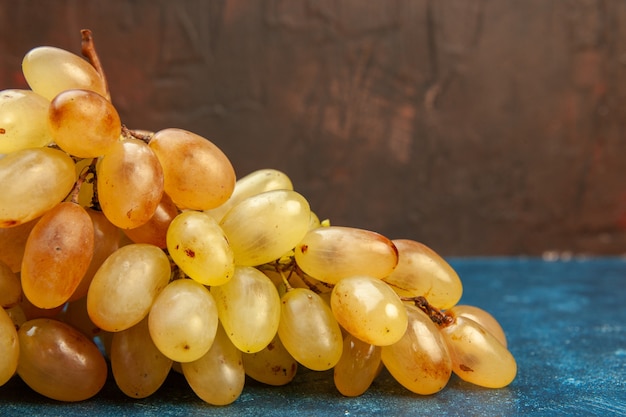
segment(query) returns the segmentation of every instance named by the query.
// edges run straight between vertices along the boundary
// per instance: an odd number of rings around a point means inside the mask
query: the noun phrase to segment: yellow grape
[[[0,91],[0,154],[7,154],[22,149],[45,146],[52,142],[52,138],[47,119],[49,101],[30,90],[11,89]]]
[[[8,265],[0,260],[0,308],[11,308],[19,303],[22,295],[22,291],[20,279],[12,270]]]
[[[381,356],[381,347],[370,344],[362,341],[350,334],[347,334],[343,342],[343,352],[339,361],[335,366],[333,375],[335,386],[342,395],[350,397],[358,396],[362,394],[368,389],[375,378],[379,373],[382,367]]]
[[[148,222],[153,215],[162,197],[163,191],[163,172],[158,159],[152,150],[143,142],[137,139],[127,139],[127,140],[115,142],[110,149],[99,162],[96,169],[97,173],[97,186],[100,205],[105,216],[114,224],[123,229],[135,228]]]
[[[148,318],[145,319],[128,329],[113,334],[110,357],[112,372],[117,385],[127,396],[135,398],[145,398],[153,394],[162,385],[170,371],[173,361],[161,353],[154,344],[149,333]]]
[[[321,281],[331,284],[336,284],[340,279],[356,275],[367,275],[377,278],[381,278],[390,274],[396,266],[398,259],[398,252],[391,240],[375,232],[357,228],[339,226],[318,227],[309,231],[298,244],[295,250],[295,260],[299,267],[307,274]]]
[[[180,208],[200,210],[206,210],[214,208],[224,203],[232,194],[236,179],[234,170],[229,159],[217,146],[208,140],[194,133],[185,130],[171,128],[156,132],[152,137],[149,143],[150,148],[155,152],[163,168],[164,176],[164,190]]]
[[[12,320],[16,329],[22,326],[22,324],[26,322],[27,318],[21,304],[19,304],[4,310]]]
[[[76,178],[74,162],[68,155],[61,151],[49,148],[30,148],[11,153],[0,159],[0,228],[16,226],[27,222],[40,216],[63,200],[73,188]]]
[[[212,217],[202,212],[189,210],[181,213],[172,220],[166,235],[166,241],[169,254],[181,270],[191,278],[204,285],[216,286],[224,284],[230,280],[234,272],[234,256],[230,245],[223,231]]]
[[[48,114],[50,130],[55,143],[69,154],[81,158],[95,158],[107,153],[119,139],[121,132],[121,121],[117,111],[108,99],[97,93],[89,90],[73,89],[61,92],[51,101]]]
[[[164,355],[177,362],[188,362],[197,360],[207,352],[214,341],[218,324],[218,311],[213,297],[206,287],[192,279],[178,279],[167,285],[156,298],[149,314],[149,328],[152,339],[157,347]]]
[[[219,318],[227,334],[235,346],[244,353],[258,352],[269,344],[276,334],[280,317],[281,304],[277,289],[269,278],[256,268],[237,266],[231,280],[223,285],[212,287],[211,292],[215,299],[218,311]]]
[[[283,189],[288,190],[293,190],[293,185],[289,177],[284,173],[275,169],[259,169],[237,180],[232,194],[226,202],[215,208],[205,211],[219,222],[220,222],[226,212],[243,200],[247,198],[261,193],[267,191]]]
[[[434,251],[422,243],[406,239],[392,240],[398,250],[399,256],[398,263],[395,269],[387,276],[382,279],[395,290],[400,296],[406,297],[425,296],[430,304],[439,309],[448,309],[456,304],[460,300],[463,290],[461,281],[455,270],[440,256]]]
[[[65,306],[64,304],[54,308],[46,309],[38,307],[32,304],[27,297],[23,296],[21,301],[18,305],[22,310],[27,320],[38,318],[57,318],[62,311]]]
[[[260,351],[253,353],[243,353],[243,363],[246,374],[253,379],[262,383],[274,386],[281,386],[286,384],[293,380],[297,372],[298,366],[297,362],[285,348],[277,334],[268,345]]]
[[[273,190],[249,197],[230,209],[222,219],[220,225],[227,237],[233,250],[236,264],[248,266],[257,266],[277,259],[292,249],[303,237],[308,230],[310,218],[310,208],[306,199],[300,194],[292,190]]]
[[[170,261],[162,250],[155,246],[147,244],[129,244],[118,249],[104,261],[94,276],[87,293],[87,303],[88,313],[92,321],[103,330],[113,332],[125,330],[142,320],[149,312],[156,297],[168,283],[171,275]]]
[[[505,333],[498,321],[488,312],[478,307],[469,305],[456,305],[448,310],[446,314],[457,316],[462,316],[471,319],[479,324],[495,337],[505,347],[507,347],[507,342]]]
[[[368,343],[380,346],[390,345],[398,341],[405,333],[408,321],[406,310],[403,303],[395,292],[380,279],[367,276],[354,276],[341,279],[332,290],[330,303],[334,316],[338,322],[347,332]]]
[[[13,272],[20,272],[26,242],[31,231],[40,218],[36,218],[32,220],[14,227],[4,228],[0,228],[0,260],[8,265]]]
[[[4,385],[15,373],[18,365],[19,351],[19,343],[16,328],[12,319],[3,308],[0,308],[0,386]]]
[[[91,340],[93,340],[103,332],[91,319],[88,314],[86,296],[75,301],[71,301],[66,304],[63,309],[55,318],[70,325],[81,332]]]
[[[42,216],[31,232],[26,244],[21,271],[21,281],[24,294],[35,306],[46,309],[57,307],[65,303],[75,291],[86,272],[93,257],[94,245],[94,228],[90,217],[83,207],[71,202],[62,202]]]
[[[452,363],[446,343],[436,324],[423,312],[414,306],[407,305],[408,325],[406,332],[402,338],[394,344],[382,347],[382,361],[389,372],[399,383],[412,392],[423,395],[433,394],[443,389],[449,381],[452,371]]]
[[[479,324],[469,318],[461,316],[455,316],[452,324],[446,326],[441,329],[450,352],[454,373],[464,380],[477,385],[490,388],[499,388],[509,385],[515,378],[517,371],[516,361],[507,348]]]
[[[144,224],[135,228],[122,230],[126,236],[136,243],[149,243],[164,249],[167,247],[166,238],[168,229],[173,219],[179,214],[179,210],[167,194],[163,193],[160,201],[156,208],[151,218]]]
[[[331,310],[321,297],[309,289],[301,288],[295,288],[286,292],[281,299],[282,304],[278,332],[281,342],[294,359],[307,368],[318,371],[327,370],[336,365],[342,355],[343,341],[341,330]]]
[[[35,92],[50,100],[63,91],[71,89],[87,89],[106,97],[107,91],[104,81],[91,64],[79,56],[59,48],[48,46],[40,46],[29,51],[24,57],[22,63],[23,74],[30,88]]]
[[[22,380],[35,391],[49,398],[61,401],[81,401],[92,397],[98,393],[104,385],[107,377],[107,363],[96,345],[80,332],[67,324],[53,319],[34,319],[25,323],[18,331],[20,350],[20,354],[17,372]]]
[[[242,393],[245,381],[245,373],[243,365],[242,354],[232,343],[220,324],[217,330],[214,341],[209,351],[200,358],[194,361],[182,363],[181,365],[184,376],[192,389],[201,400],[213,405],[226,405],[235,401]]]

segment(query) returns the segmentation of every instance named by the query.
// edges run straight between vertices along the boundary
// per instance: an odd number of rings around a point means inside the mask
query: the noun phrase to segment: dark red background
[[[334,224],[370,228],[394,238],[412,238],[423,242],[445,255],[625,254],[626,250],[626,2],[591,0],[506,0],[184,1],[24,1],[0,0],[0,89],[25,87],[19,67],[23,56],[32,46],[53,45],[80,53],[80,28],[91,28],[108,77],[114,102],[127,126],[152,130],[178,126],[208,137],[226,152],[240,176],[268,166],[285,171],[321,217],[329,217]]]

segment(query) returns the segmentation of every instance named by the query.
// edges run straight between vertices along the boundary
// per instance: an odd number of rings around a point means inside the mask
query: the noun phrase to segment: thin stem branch
[[[81,51],[84,56],[88,59],[91,64],[96,70],[102,79],[104,84],[107,97],[105,97],[109,100],[111,99],[110,94],[108,83],[100,60],[96,50],[95,45],[93,38],[92,32],[88,29],[82,29],[81,32],[82,39],[81,44]]]

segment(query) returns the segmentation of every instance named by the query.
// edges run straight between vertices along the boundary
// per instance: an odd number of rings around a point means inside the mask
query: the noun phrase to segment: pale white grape
[[[0,91],[0,154],[7,154],[22,149],[45,146],[53,141],[47,120],[49,101],[30,90],[11,89]]]

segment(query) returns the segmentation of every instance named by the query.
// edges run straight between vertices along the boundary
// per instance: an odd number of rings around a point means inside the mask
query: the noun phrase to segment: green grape
[[[22,291],[20,279],[12,270],[8,265],[0,260],[0,308],[11,308],[19,303],[22,295]]]
[[[30,148],[11,153],[0,159],[0,228],[16,226],[37,218],[55,206],[66,197],[73,187],[76,179],[74,162],[68,155],[61,151],[49,148]]]
[[[211,292],[215,299],[218,311],[219,318],[227,334],[235,346],[240,350],[247,353],[258,352],[269,344],[276,334],[280,317],[281,302],[276,288],[268,277],[256,268],[237,266],[231,280],[223,285],[212,287]]]
[[[35,306],[42,308],[52,308],[60,306],[66,302],[75,291],[86,272],[93,257],[94,243],[94,228],[90,217],[83,207],[71,202],[62,202],[42,216],[31,232],[26,244],[21,271],[21,281],[24,294]]]
[[[234,272],[234,256],[230,245],[223,231],[213,218],[202,212],[190,210],[183,212],[174,218],[171,222],[166,235],[166,241],[169,254],[181,270],[191,278],[204,285],[216,286],[224,284],[230,280]]]
[[[332,290],[330,303],[334,316],[339,324],[348,332],[361,340],[374,345],[383,346],[392,344],[398,341],[405,333],[408,321],[405,307],[396,293],[380,279],[367,276],[354,276],[339,280]]]
[[[15,325],[12,319],[3,308],[0,308],[0,386],[4,385],[15,373],[18,365],[19,353],[19,346],[18,337]]]
[[[169,196],[165,193],[163,193],[160,201],[156,208],[151,218],[144,224],[135,228],[127,229],[123,230],[124,234],[135,243],[149,243],[164,249],[167,247],[166,237],[168,229],[172,221],[179,213],[178,209]]]
[[[245,372],[243,366],[242,353],[234,346],[221,325],[219,325],[216,334],[215,339],[209,351],[199,359],[181,364],[184,376],[192,389],[201,400],[213,405],[226,405],[235,401],[242,393],[245,381]]]
[[[145,143],[137,139],[127,139],[127,140],[115,142],[110,149],[99,162],[96,169],[97,173],[97,186],[100,205],[105,216],[115,225],[123,229],[128,229],[137,227],[147,223],[154,214],[163,194],[163,172],[157,157]]]
[[[94,276],[88,290],[87,297],[88,314],[93,322],[101,329],[112,332],[124,330],[134,325],[143,319],[149,312],[156,297],[168,283],[171,275],[170,261],[161,249],[149,244],[129,244],[118,249],[104,261]]]
[[[162,166],[164,174],[164,190],[172,199],[179,208],[187,209],[204,210],[212,209],[226,202],[233,192],[236,179],[234,170],[228,158],[217,146],[208,140],[196,134],[180,129],[169,128],[156,132],[150,140],[149,145],[157,156]]]
[[[101,95],[93,91],[77,89],[72,89],[61,92],[51,101],[48,114],[50,130],[55,143],[69,154],[81,158],[93,158],[106,154],[119,139],[121,132],[121,121],[119,115],[111,102]]]
[[[307,274],[321,281],[331,284],[336,284],[340,279],[356,275],[367,275],[377,278],[381,278],[390,274],[396,266],[398,261],[398,252],[392,241],[377,233],[359,228],[336,226],[328,226],[310,230],[298,244],[295,250],[295,260],[299,267]]]
[[[19,272],[20,270],[27,239],[31,231],[40,218],[36,218],[32,220],[13,227],[5,228],[0,227],[0,260],[9,266],[13,272]]]
[[[462,316],[470,319],[479,324],[495,337],[504,347],[507,347],[507,341],[504,331],[496,319],[488,312],[478,307],[469,305],[457,305],[446,311],[446,314],[454,316]]]
[[[134,398],[145,398],[153,394],[162,385],[171,369],[173,361],[161,353],[154,344],[151,338],[148,326],[148,318],[145,319],[128,329],[113,334],[110,357],[112,372],[117,385],[127,396]]]
[[[392,241],[398,250],[399,257],[397,266],[388,276],[381,278],[401,296],[408,297],[425,296],[430,304],[439,309],[448,309],[456,304],[460,300],[463,290],[461,281],[455,270],[441,257],[434,251],[423,244],[412,240],[401,239]]]
[[[242,353],[243,363],[246,375],[257,381],[274,386],[280,386],[285,385],[293,380],[297,372],[298,366],[297,362],[285,348],[277,334],[268,345],[260,351],[252,353]]]
[[[194,280],[190,279],[178,279],[167,285],[156,298],[149,314],[149,328],[152,339],[159,350],[167,357],[178,362],[188,362],[197,360],[207,352],[214,341],[218,324],[218,311],[213,297],[207,288]]]
[[[107,90],[104,81],[91,64],[79,56],[65,50],[48,46],[40,46],[29,51],[24,57],[22,63],[22,68],[25,79],[32,90],[49,100],[51,100],[62,91],[73,89],[84,89],[93,91],[103,96],[107,97]]]
[[[22,149],[45,146],[52,142],[52,138],[47,119],[49,101],[37,94],[29,90],[22,90],[13,89],[0,91],[0,154],[7,154]]]
[[[297,192],[290,190],[272,190],[246,198],[228,211],[220,223],[231,245],[237,265],[256,266],[276,260],[289,251],[299,242],[308,230],[310,218],[310,207],[305,198]]]
[[[494,388],[501,388],[510,384],[515,378],[517,371],[517,365],[515,359],[503,344],[478,323],[464,316],[455,316],[452,324],[445,326],[441,330],[450,352],[453,372],[466,381],[483,387]]]
[[[20,328],[18,332],[20,351],[17,372],[21,379],[36,392],[49,398],[61,401],[81,401],[92,397],[98,393],[104,385],[107,377],[107,363],[96,345],[80,332],[69,325],[53,319],[35,319],[27,322]]]
[[[228,210],[247,198],[261,193],[267,191],[284,189],[285,190],[293,190],[293,185],[289,177],[284,173],[275,169],[260,169],[249,174],[237,180],[232,194],[226,202],[215,208],[204,211],[220,222]]]
[[[321,371],[331,369],[340,359],[343,348],[343,339],[341,330],[330,309],[320,296],[308,289],[302,288],[295,288],[286,292],[282,298],[281,315],[278,330],[278,334],[282,343],[288,352],[302,365],[312,370]]]
[[[399,383],[412,392],[423,395],[433,394],[443,389],[449,381],[452,371],[452,362],[444,339],[437,326],[424,312],[412,305],[407,305],[408,325],[406,332],[400,340],[391,345],[382,347],[382,361],[389,372]]]
[[[335,366],[333,375],[335,386],[342,395],[350,397],[358,396],[364,393],[369,387],[382,368],[381,355],[381,347],[370,344],[362,341],[350,334],[346,334],[343,343],[343,352],[339,361]]]

